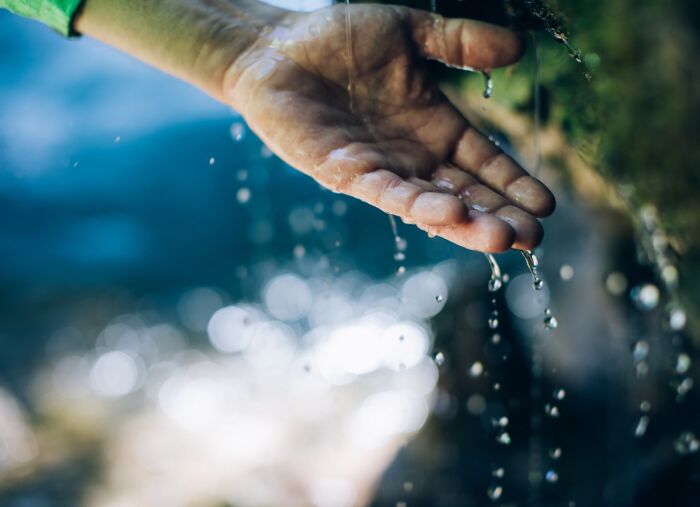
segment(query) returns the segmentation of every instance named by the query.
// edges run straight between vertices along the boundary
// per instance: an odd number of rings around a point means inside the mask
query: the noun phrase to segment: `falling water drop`
[[[497,437],[497,441],[499,444],[506,445],[510,445],[511,441],[511,438],[508,432],[503,432]]]
[[[500,467],[495,469],[492,471],[492,476],[496,478],[503,478],[505,474],[505,472],[504,468]]]
[[[556,471],[552,470],[548,470],[545,475],[545,478],[547,482],[551,483],[555,483],[558,481],[559,477]]]
[[[554,418],[558,418],[560,414],[559,409],[556,405],[549,404],[545,404],[545,413],[550,417]]]
[[[473,363],[469,369],[469,374],[472,378],[476,378],[481,376],[484,371],[484,368],[482,363],[478,361],[477,361]]]
[[[550,458],[556,460],[560,458],[562,454],[562,452],[561,448],[557,447],[549,450],[548,454]]]
[[[551,330],[556,329],[558,326],[558,322],[556,318],[552,315],[552,311],[549,308],[545,310],[545,316],[543,322],[544,326],[546,329]]]
[[[442,352],[437,352],[434,356],[434,360],[436,365],[438,366],[442,366],[445,362],[446,357],[444,353]]]
[[[685,374],[691,366],[691,360],[689,355],[685,353],[680,353],[677,358],[676,362],[675,371],[679,374]]]
[[[650,419],[647,415],[640,416],[640,418],[635,429],[634,435],[638,438],[642,437],[646,433]]]
[[[566,391],[563,389],[556,389],[553,393],[553,397],[558,400],[560,400],[564,399],[566,395]]]
[[[498,320],[499,315],[497,310],[493,310],[488,320],[488,325],[490,329],[495,329],[498,327],[499,323],[499,318]]]
[[[494,501],[498,500],[502,496],[503,490],[502,486],[498,485],[488,487],[487,494],[490,500]]]
[[[436,303],[437,302],[443,302],[444,300],[444,296],[441,294],[439,294],[435,296]]]
[[[678,437],[674,443],[674,448],[678,454],[689,454],[697,452],[700,448],[700,443],[693,433],[689,431],[685,431]]]

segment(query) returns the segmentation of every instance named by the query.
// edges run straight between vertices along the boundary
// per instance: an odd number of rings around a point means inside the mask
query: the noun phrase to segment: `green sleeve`
[[[0,8],[5,8],[17,14],[34,19],[42,22],[65,36],[73,35],[77,35],[72,29],[72,23],[73,17],[77,10],[83,0],[0,0]]]

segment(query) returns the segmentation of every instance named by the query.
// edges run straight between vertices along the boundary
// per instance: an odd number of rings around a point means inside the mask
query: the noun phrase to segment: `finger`
[[[544,234],[543,228],[539,221],[530,214],[515,206],[511,205],[507,205],[495,211],[494,215],[510,225],[515,232],[515,239],[512,248],[523,250],[531,250],[538,246],[541,242]]]
[[[493,253],[506,251],[512,247],[515,236],[514,230],[506,223],[493,215],[470,210],[468,220],[459,223],[451,226],[431,226],[424,224],[416,224],[419,228],[426,231],[430,235],[439,236],[467,249]]]
[[[524,51],[523,39],[510,30],[491,24],[466,19],[446,19],[441,16],[417,10],[410,10],[410,19],[413,30],[413,36],[423,57],[435,59],[452,66],[465,67],[481,70],[509,65],[519,60]]]
[[[552,213],[555,207],[555,200],[549,189],[536,179],[529,176],[527,172],[483,135],[471,126],[466,131],[458,142],[453,159],[454,164],[462,168],[521,208],[538,217],[546,216]]]
[[[446,225],[459,223],[467,217],[467,211],[458,197],[437,192],[426,191],[416,184],[406,181],[394,173],[387,170],[379,169],[355,176],[346,189],[347,193],[377,207],[387,213],[399,216],[410,221],[430,225]]]
[[[497,217],[509,224],[515,230],[515,239],[514,248],[525,249],[531,249],[539,244],[543,236],[542,226],[532,215],[515,206],[511,205],[509,201],[489,188],[480,183],[472,176],[452,166],[442,165],[435,173],[432,180],[435,187],[461,197],[468,206],[477,211],[492,213]]]

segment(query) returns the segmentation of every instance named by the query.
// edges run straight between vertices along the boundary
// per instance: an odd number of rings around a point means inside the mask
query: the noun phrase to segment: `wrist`
[[[110,0],[86,0],[74,23],[76,31],[96,38],[197,86],[216,99],[224,101],[223,84],[225,73],[260,37],[269,27],[273,27],[289,12],[252,0],[125,0],[118,2]]]

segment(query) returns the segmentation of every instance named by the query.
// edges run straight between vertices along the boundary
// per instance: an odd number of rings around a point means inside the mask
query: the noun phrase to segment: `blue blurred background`
[[[0,505],[18,507],[71,506],[352,506],[579,505],[691,505],[698,485],[697,449],[690,355],[679,327],[664,326],[663,296],[648,268],[628,261],[636,250],[628,228],[617,215],[578,203],[555,172],[544,173],[562,206],[546,224],[547,240],[539,251],[548,288],[536,295],[518,252],[498,256],[511,281],[493,303],[486,287],[489,267],[481,254],[468,252],[399,224],[408,246],[401,259],[387,218],[375,209],[327,191],[281,162],[249,131],[240,115],[188,86],[90,39],[64,40],[40,25],[0,11],[0,352]],[[561,325],[555,332],[542,332],[543,308],[552,307]],[[493,308],[501,315],[498,330],[486,325]]]

